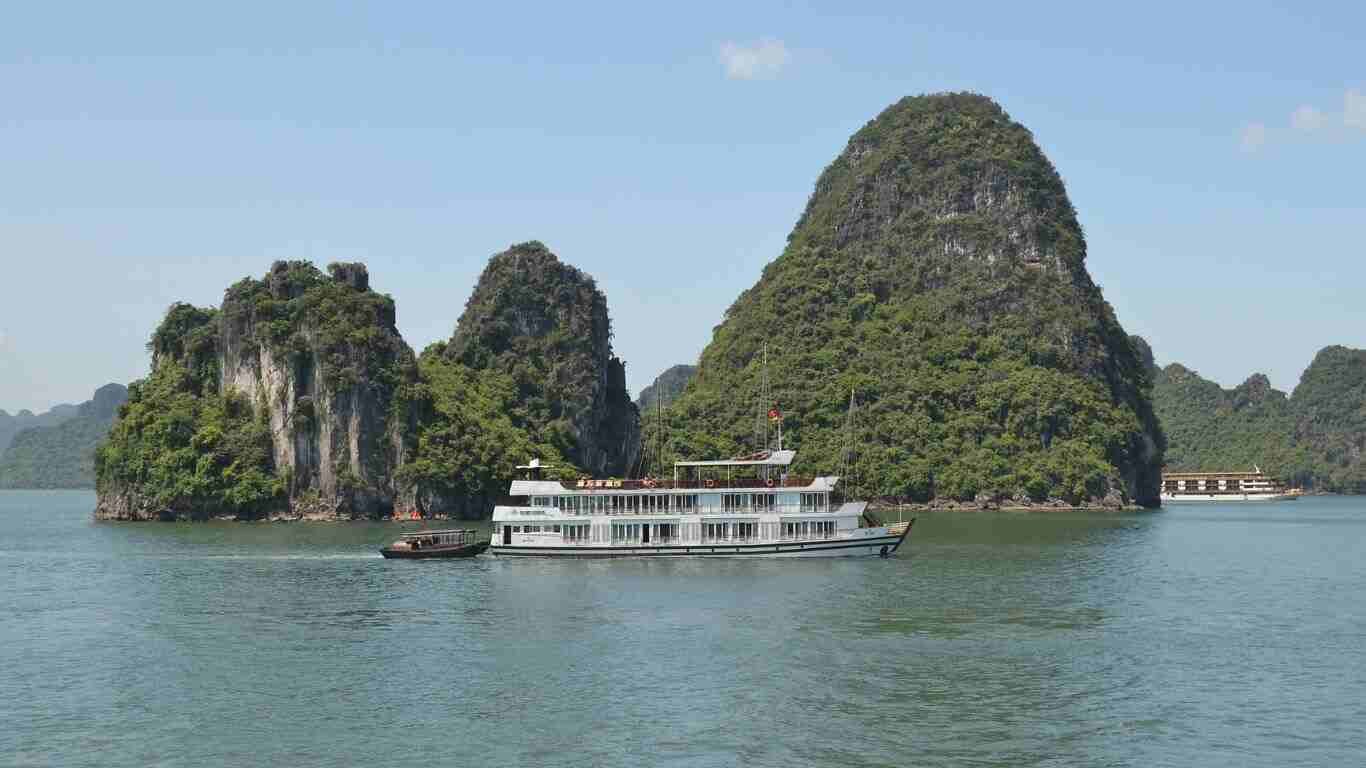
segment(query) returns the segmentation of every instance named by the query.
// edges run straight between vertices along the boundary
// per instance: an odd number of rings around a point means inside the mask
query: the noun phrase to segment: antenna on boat
[[[757,405],[755,433],[756,444],[755,451],[763,451],[768,449],[768,419],[770,407],[770,396],[767,366],[768,366],[767,342],[765,341],[762,348],[759,395]]]
[[[845,446],[842,459],[840,479],[849,490],[849,496],[854,495],[853,486],[853,481],[850,475],[852,465],[852,457],[854,445],[854,437],[853,433],[855,406],[855,389],[851,385],[851,391],[845,426]]]

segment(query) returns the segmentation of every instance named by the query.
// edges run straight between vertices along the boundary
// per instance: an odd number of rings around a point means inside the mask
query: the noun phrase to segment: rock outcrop
[[[677,403],[672,438],[681,453],[699,454],[754,449],[762,350],[768,348],[773,405],[781,406],[789,446],[799,448],[799,471],[836,470],[849,443],[858,445],[849,481],[864,494],[907,499],[1062,498],[1075,503],[1156,504],[1164,441],[1150,405],[1148,370],[1085,268],[1086,242],[1061,180],[1026,130],[989,99],[969,93],[904,98],[854,134],[843,153],[822,173],[783,253],[731,307],[700,359],[698,377]],[[860,401],[859,434],[851,440],[842,429],[851,389]]]
[[[98,517],[118,519],[288,516],[318,518],[376,518],[391,514],[400,495],[395,474],[405,457],[415,415],[403,394],[417,379],[416,359],[396,329],[393,299],[370,290],[364,264],[333,264],[326,275],[307,262],[277,262],[262,280],[245,279],[227,290],[221,309],[207,310],[176,304],[152,339],[153,375],[132,387],[128,406],[97,461]],[[177,425],[176,402],[183,404]]]
[[[590,276],[560,261],[546,246],[535,241],[516,245],[490,258],[445,350],[446,358],[475,370],[511,371],[523,410],[514,423],[530,432],[534,441],[552,444],[571,462],[594,476],[622,476],[634,460],[639,441],[639,416],[625,385],[625,364],[613,353],[606,299]]]

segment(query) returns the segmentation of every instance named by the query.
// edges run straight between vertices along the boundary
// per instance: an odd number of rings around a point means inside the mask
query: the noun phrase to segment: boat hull
[[[1162,504],[1202,503],[1213,502],[1257,502],[1280,501],[1292,501],[1298,499],[1298,494],[1226,494],[1194,494],[1162,495],[1160,499]]]
[[[490,543],[486,541],[458,547],[441,547],[415,550],[397,549],[386,547],[380,550],[383,557],[387,559],[425,559],[448,558],[464,558],[477,556],[488,549]]]
[[[620,546],[562,545],[533,546],[527,545],[502,545],[491,547],[488,551],[493,557],[555,557],[588,558],[643,557],[763,557],[767,558],[871,556],[891,556],[905,540],[908,531],[904,534],[861,538],[751,544],[709,543],[705,544]]]

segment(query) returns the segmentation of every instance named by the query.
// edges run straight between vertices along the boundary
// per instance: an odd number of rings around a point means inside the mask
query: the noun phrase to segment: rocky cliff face
[[[513,421],[532,435],[533,441],[550,443],[578,467],[598,476],[624,475],[634,460],[639,440],[639,417],[626,389],[624,363],[613,354],[606,299],[591,277],[564,263],[538,241],[516,245],[490,259],[444,352],[447,359],[474,369],[510,372],[517,388],[520,410]]]
[[[806,470],[838,468],[846,440],[839,427],[852,389],[864,405],[857,472],[865,493],[900,498],[1023,499],[1155,504],[1164,442],[1150,405],[1148,370],[1085,269],[1086,243],[1061,180],[1027,131],[990,100],[970,93],[905,98],[861,129],[821,177],[783,253],[733,305],[701,357],[698,378],[678,403],[680,447],[694,454],[753,448],[760,356],[767,345],[773,394],[785,416],[788,436]]]
[[[368,273],[364,264],[333,264],[325,277],[306,262],[277,262],[263,281],[244,281],[228,291],[221,311],[220,389],[241,392],[250,402],[264,404],[269,421],[274,465],[287,479],[291,506],[297,513],[375,518],[391,512],[395,502],[394,469],[403,462],[405,430],[412,418],[397,401],[399,387],[416,379],[415,356],[395,328],[395,307],[391,298],[370,291]]]
[[[380,517],[392,513],[399,494],[394,472],[404,461],[413,415],[401,392],[417,380],[416,358],[397,332],[393,300],[371,290],[363,264],[333,264],[326,275],[307,262],[277,262],[262,280],[243,279],[227,291],[220,310],[175,306],[152,339],[153,376],[131,389],[129,409],[100,455],[97,516],[118,519],[221,516],[248,517],[287,515],[326,518]],[[176,399],[184,402],[184,435],[159,431]],[[163,472],[146,465],[148,459],[170,465]]]

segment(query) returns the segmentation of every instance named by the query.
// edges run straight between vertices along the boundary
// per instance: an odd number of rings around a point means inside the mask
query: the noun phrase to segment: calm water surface
[[[1219,766],[1356,765],[1366,754],[1366,498],[1312,498],[1284,504],[1184,506],[1148,514],[921,514],[908,552],[894,559],[384,562],[375,551],[400,528],[385,524],[93,524],[93,494],[74,492],[0,492],[0,765],[704,765],[1048,765]]]

